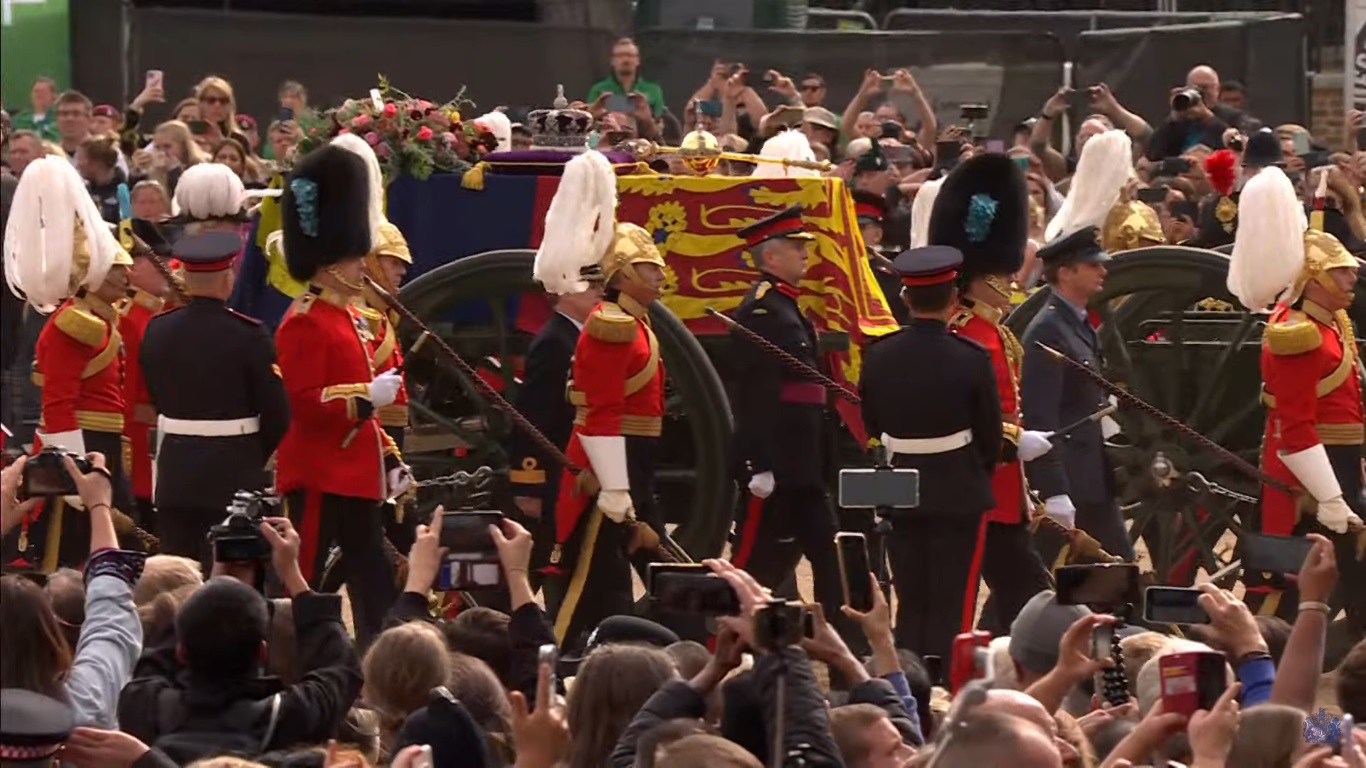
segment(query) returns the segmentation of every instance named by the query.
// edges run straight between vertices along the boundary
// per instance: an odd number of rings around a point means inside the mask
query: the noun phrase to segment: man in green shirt
[[[596,118],[610,111],[631,112],[627,109],[612,109],[608,102],[613,96],[628,97],[633,93],[638,93],[646,99],[653,115],[657,117],[663,112],[665,105],[662,89],[658,84],[639,77],[640,57],[639,48],[630,37],[619,39],[613,46],[611,56],[612,75],[593,85],[587,95],[587,100]]]
[[[56,115],[54,107],[57,96],[55,81],[45,76],[40,76],[34,80],[31,91],[31,110],[20,111],[12,117],[12,129],[16,131],[21,130],[31,131],[40,136],[43,140],[57,142],[61,138],[56,126]]]

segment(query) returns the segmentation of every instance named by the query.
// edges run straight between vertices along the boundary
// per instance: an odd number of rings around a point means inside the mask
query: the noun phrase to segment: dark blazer
[[[1100,346],[1096,331],[1076,309],[1059,296],[1051,295],[1048,303],[1031,321],[1021,339],[1025,354],[1021,372],[1021,405],[1024,427],[1030,430],[1051,431],[1073,423],[1103,407],[1107,393],[1082,374],[1055,360],[1036,345],[1040,342],[1096,370],[1101,370]],[[1059,495],[1069,495],[1074,502],[1106,502],[1110,499],[1112,484],[1104,453],[1104,441],[1100,422],[1091,422],[1077,429],[1057,443],[1051,452],[1024,465],[1029,483],[1044,499]]]
[[[158,471],[155,503],[159,507],[226,508],[237,490],[260,490],[268,485],[264,467],[291,423],[288,399],[276,362],[273,342],[259,321],[228,309],[222,301],[196,297],[186,306],[161,313],[150,319],[141,344],[139,360],[151,400],[159,415],[177,419],[216,420],[260,417],[260,430],[254,435],[211,437],[165,435],[156,457]]]
[[[920,511],[927,513],[979,514],[995,506],[990,483],[999,455],[1002,437],[999,395],[989,352],[977,342],[949,332],[944,322],[914,319],[902,330],[884,337],[866,350],[860,383],[863,421],[870,438],[877,439],[884,433],[896,438],[936,438],[970,429],[973,442],[962,448],[944,453],[920,455],[896,455],[895,467],[920,469]]]
[[[785,384],[813,385],[812,379],[799,374],[777,357],[743,338],[736,338],[732,346],[734,362],[731,386],[736,424],[734,438],[738,482],[744,487],[753,475],[773,471],[776,485],[822,487],[824,474],[823,431],[825,403],[807,403],[784,401],[781,393]],[[792,288],[769,276],[753,285],[733,314],[735,320],[815,370],[821,370],[815,329],[800,310]]]
[[[572,429],[575,409],[567,400],[566,387],[580,330],[571,319],[555,311],[530,345],[525,361],[522,382],[515,399],[515,407],[552,442],[561,449],[567,445]],[[527,435],[524,430],[513,428],[507,449],[511,460],[510,482],[513,495],[534,497],[542,500],[544,517],[555,500],[563,468]]]

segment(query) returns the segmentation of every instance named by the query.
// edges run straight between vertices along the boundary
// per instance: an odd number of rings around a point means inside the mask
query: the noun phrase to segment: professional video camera
[[[210,528],[209,537],[213,547],[214,561],[221,563],[269,561],[272,553],[271,546],[260,531],[260,523],[267,517],[278,516],[279,498],[268,492],[242,490],[237,492],[228,508],[228,516],[219,524]]]

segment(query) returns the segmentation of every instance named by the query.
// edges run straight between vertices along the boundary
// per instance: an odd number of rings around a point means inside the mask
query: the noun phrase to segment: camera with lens
[[[1171,106],[1174,111],[1183,112],[1201,104],[1204,100],[1199,89],[1187,88],[1179,91],[1171,97]]]
[[[92,469],[92,464],[84,456],[56,447],[45,447],[29,459],[24,468],[19,495],[24,498],[31,498],[47,496],[66,496],[79,494],[74,479],[63,464],[63,458],[70,457],[81,474],[89,473]]]
[[[759,648],[770,652],[779,650],[785,647],[799,644],[808,633],[806,629],[810,614],[802,603],[779,600],[771,600],[757,610],[754,616],[754,635],[755,643]]]
[[[278,499],[272,495],[261,491],[237,491],[228,510],[228,516],[219,524],[211,527],[209,534],[215,562],[224,563],[269,561],[272,554],[271,546],[260,531],[260,524],[267,516],[274,516],[278,505]]]

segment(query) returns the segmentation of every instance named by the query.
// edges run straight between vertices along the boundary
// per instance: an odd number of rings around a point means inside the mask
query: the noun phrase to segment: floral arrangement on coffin
[[[452,100],[439,104],[411,96],[390,86],[386,78],[380,75],[379,86],[368,99],[349,99],[339,106],[320,112],[311,112],[301,117],[300,125],[303,137],[298,149],[300,157],[345,131],[360,136],[373,148],[380,164],[386,184],[404,174],[426,180],[433,172],[463,173],[498,146],[497,140],[489,128],[478,121],[461,119],[462,110],[467,112],[475,106],[464,94],[464,88]]]

